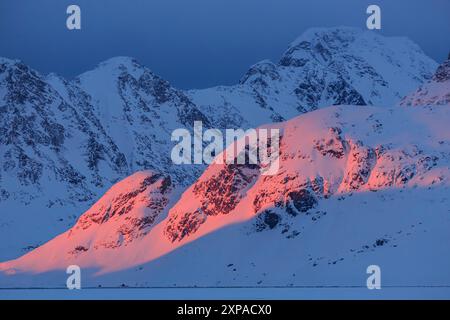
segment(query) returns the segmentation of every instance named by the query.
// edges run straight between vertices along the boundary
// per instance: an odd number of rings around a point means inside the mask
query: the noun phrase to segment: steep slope
[[[0,279],[2,286],[39,284],[64,285],[65,269],[69,264],[78,264],[83,268],[85,284],[92,285],[260,285],[318,284],[365,285],[365,268],[370,264],[380,264],[389,269],[390,284],[433,284],[449,280],[450,259],[444,253],[449,234],[450,133],[446,129],[450,116],[449,108],[384,108],[349,106],[335,106],[312,112],[282,123],[269,125],[281,130],[280,170],[274,176],[261,176],[257,165],[211,165],[193,185],[185,191],[176,204],[161,208],[145,233],[138,233],[139,225],[131,224],[130,238],[117,237],[122,223],[108,222],[103,227],[91,222],[108,220],[112,208],[128,208],[128,203],[136,203],[123,217],[139,216],[149,192],[144,195],[133,190],[142,190],[142,176],[132,177],[111,190],[102,200],[83,215],[75,227],[21,258],[0,264],[3,275]],[[163,193],[164,178],[154,179],[149,190],[159,199]],[[115,245],[98,246],[104,242]],[[88,221],[88,229],[82,229]]]
[[[93,113],[89,101],[89,97],[75,86],[67,86],[66,96],[72,100],[66,99],[43,77],[20,62],[7,59],[0,59],[0,157],[1,161],[0,174],[0,251],[2,257],[15,256],[69,227],[81,208],[89,206],[107,187],[114,183],[121,177],[130,173],[124,156],[115,143],[107,134]]]
[[[80,75],[75,81],[92,99],[98,118],[102,125],[123,152],[128,160],[131,172],[144,169],[151,169],[170,174],[175,181],[188,183],[198,177],[198,171],[181,167],[174,166],[170,159],[170,152],[173,144],[170,140],[172,131],[178,128],[192,128],[195,121],[202,121],[205,127],[210,127],[210,122],[207,116],[199,111],[183,92],[171,87],[169,83],[154,74],[148,69],[138,64],[134,59],[125,57],[116,57],[101,63],[98,68]]]
[[[0,156],[2,160],[0,171],[0,249],[3,258],[16,256],[63,231],[72,224],[79,214],[93,204],[112,184],[138,170],[152,169],[170,176],[174,184],[188,185],[200,175],[202,166],[187,168],[173,165],[170,158],[172,144],[170,137],[172,130],[182,127],[190,128],[195,121],[202,121],[205,127],[209,127],[209,121],[182,92],[177,90],[132,59],[120,57],[106,61],[94,70],[82,75],[73,81],[68,81],[54,74],[45,77],[18,61],[2,59],[0,66],[0,134]]]
[[[9,196],[4,198],[20,202],[29,203],[41,189],[49,186],[67,201],[81,201],[92,196],[92,186],[101,187],[116,181],[118,176],[128,173],[123,155],[105,132],[90,108],[88,97],[84,96],[74,87],[66,94],[77,98],[70,104],[50,85],[38,74],[20,62],[3,59],[0,65],[0,88],[2,105],[0,109],[1,150],[2,164],[2,187]],[[97,146],[103,149],[97,150]]]
[[[349,104],[354,105],[371,105],[390,106],[398,102],[402,97],[416,88],[432,76],[437,66],[435,62],[426,56],[417,45],[405,38],[394,38],[384,37],[376,33],[353,28],[339,27],[335,28],[314,28],[307,31],[291,44],[277,63],[263,61],[253,66],[242,78],[239,85],[233,86],[190,91],[190,95],[195,103],[206,113],[214,113],[217,120],[233,118],[235,114],[240,114],[254,126],[264,123],[280,121],[291,118],[299,114],[331,105]]]
[[[437,71],[431,79],[421,86],[414,92],[405,97],[401,100],[400,105],[405,106],[412,106],[435,105],[446,105],[450,104],[450,53],[448,59],[438,67]]]

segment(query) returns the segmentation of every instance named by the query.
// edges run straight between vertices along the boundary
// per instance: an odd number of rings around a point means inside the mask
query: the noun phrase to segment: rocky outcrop
[[[417,89],[416,91],[410,94],[405,97],[400,101],[400,105],[405,106],[418,106],[441,105],[450,105],[450,57],[445,61],[438,67],[431,80],[428,81]]]

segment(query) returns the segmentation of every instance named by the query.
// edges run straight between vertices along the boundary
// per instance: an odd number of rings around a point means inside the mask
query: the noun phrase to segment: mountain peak
[[[21,60],[17,59],[13,59],[2,57],[0,57],[0,73],[2,73],[6,70],[8,69],[17,71],[20,73],[31,73],[35,75],[39,73],[34,70],[22,62]]]
[[[290,118],[300,113],[331,105],[351,104],[356,105],[374,105],[387,106],[395,104],[404,96],[431,78],[437,66],[436,62],[426,56],[416,44],[404,37],[385,37],[379,33],[351,27],[333,27],[329,28],[312,28],[307,30],[291,44],[275,65],[269,61],[264,61],[252,66],[239,82],[255,98],[256,104],[261,105],[263,109],[269,110],[273,106],[277,106],[277,110],[271,114],[271,122]],[[248,109],[248,102],[243,108]]]
[[[135,58],[127,56],[116,56],[103,61],[99,63],[99,66],[103,66],[118,67],[122,66],[127,67],[137,67],[142,65],[135,59]]]
[[[336,36],[336,40],[340,41],[345,40],[349,41],[354,39],[357,36],[363,33],[362,29],[351,27],[339,26],[337,27],[332,27],[328,28],[324,27],[316,27],[307,29],[307,30],[290,44],[289,48],[295,47],[300,44],[305,40],[320,39],[324,39],[329,40],[328,38],[331,36]]]
[[[334,55],[342,55],[350,52],[358,54],[359,49],[369,53],[373,50],[379,51],[388,49],[393,52],[407,48],[412,52],[421,52],[420,48],[412,41],[405,37],[385,37],[376,32],[361,29],[353,27],[339,26],[340,27],[320,28],[311,28],[307,30],[300,36],[290,44],[283,57],[295,55],[299,54],[303,56],[306,52],[318,59],[327,61],[327,59]]]
[[[135,78],[139,78],[145,71],[149,71],[146,67],[139,63],[135,58],[124,56],[118,56],[106,60],[99,63],[97,67],[78,76],[77,78],[80,79],[84,78],[95,73],[99,73],[109,77],[110,75],[114,78],[123,74],[123,73],[127,73],[131,75]]]
[[[0,64],[13,65],[19,63],[21,63],[21,61],[17,59],[12,59],[4,57],[0,57]]]

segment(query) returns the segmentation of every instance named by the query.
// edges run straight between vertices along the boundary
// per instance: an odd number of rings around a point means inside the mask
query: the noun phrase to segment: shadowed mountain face
[[[386,38],[373,33],[350,28],[336,28],[322,29],[308,30],[291,44],[277,63],[263,61],[254,65],[241,79],[239,85],[228,87],[219,87],[202,90],[194,90],[189,92],[193,100],[205,113],[214,114],[217,121],[230,119],[230,114],[243,114],[244,118],[253,126],[290,119],[296,115],[330,105],[370,105],[387,106],[396,104],[401,98],[419,86],[435,72],[437,64],[425,56],[418,46],[405,38]]]
[[[450,105],[450,53],[449,58],[443,63],[438,67],[436,72],[432,78],[421,86],[414,92],[408,95],[400,101],[400,105],[405,106],[414,106],[437,105]]]
[[[209,120],[185,95],[130,58],[114,58],[103,63],[95,70],[82,75],[71,82],[54,75],[45,77],[30,69],[20,62],[4,59],[0,60],[0,156],[2,164],[0,168],[0,223],[6,230],[1,232],[5,246],[1,251],[3,256],[16,255],[22,251],[35,246],[71,225],[80,212],[87,208],[114,183],[138,170],[151,169],[168,174],[176,185],[187,185],[201,173],[201,166],[187,168],[173,165],[170,158],[172,143],[170,139],[171,132],[177,128],[192,127],[194,121],[202,121],[205,128],[210,126]],[[17,234],[12,230],[25,230]]]
[[[0,260],[14,258],[42,244],[59,233],[73,226],[80,214],[88,209],[114,184],[137,171],[147,170],[170,180],[174,201],[181,190],[188,188],[203,172],[205,166],[175,166],[170,159],[170,151],[174,144],[169,138],[173,130],[179,128],[192,129],[193,121],[202,121],[204,128],[247,128],[285,120],[306,112],[328,106],[341,104],[389,106],[397,102],[404,95],[431,78],[436,66],[416,45],[406,39],[388,38],[350,28],[311,29],[290,45],[277,64],[265,60],[251,67],[236,86],[184,91],[175,88],[133,59],[124,57],[113,58],[102,63],[96,68],[70,81],[55,75],[42,76],[21,62],[0,58]],[[197,228],[206,215],[179,213],[173,216],[171,225],[166,228],[165,234],[177,241],[184,239],[188,233],[180,222],[186,220],[185,225]],[[233,195],[235,189],[250,187],[254,181],[246,176],[251,169],[228,169],[222,174],[230,180],[224,194],[237,201],[241,195]],[[231,212],[234,208],[214,198],[221,192],[212,195],[210,200],[216,203],[211,210],[204,210],[205,204],[194,210]],[[335,152],[322,138],[315,142],[322,153],[329,155]],[[343,154],[355,146],[345,145],[337,154]],[[331,137],[340,133],[330,131],[330,139],[339,144],[339,139]],[[268,219],[274,225],[277,218],[271,214]],[[147,227],[147,213],[143,213],[142,220]],[[242,185],[230,182],[242,178]],[[371,163],[363,165],[366,171],[370,169]],[[373,157],[373,150],[366,150],[367,154]],[[302,194],[293,194],[293,198],[298,199]]]

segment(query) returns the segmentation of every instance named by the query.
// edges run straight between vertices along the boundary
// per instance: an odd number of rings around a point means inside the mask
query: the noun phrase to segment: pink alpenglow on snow
[[[271,176],[263,176],[258,165],[211,164],[196,182],[184,191],[173,185],[168,177],[151,171],[139,172],[114,185],[99,201],[83,214],[72,228],[31,252],[17,259],[0,264],[3,279],[9,275],[19,276],[33,273],[61,272],[71,263],[95,272],[91,275],[95,280],[115,272],[129,272],[149,263],[156,264],[183,256],[185,266],[175,278],[179,279],[184,272],[199,272],[199,265],[194,266],[194,261],[200,261],[201,265],[219,263],[223,257],[234,257],[232,252],[251,265],[246,259],[254,259],[260,263],[266,259],[287,259],[282,250],[274,249],[287,241],[286,247],[302,256],[308,268],[314,268],[324,262],[319,258],[308,257],[306,246],[316,246],[361,222],[359,216],[370,215],[364,219],[394,219],[393,226],[405,226],[395,216],[400,215],[416,219],[418,214],[408,212],[415,209],[400,206],[390,215],[383,215],[383,201],[372,198],[382,196],[390,201],[414,201],[412,194],[418,190],[447,190],[450,182],[450,109],[438,107],[414,108],[386,108],[354,106],[332,106],[296,117],[288,121],[267,126],[280,129],[280,156],[278,173]],[[363,243],[357,231],[349,231],[342,245],[347,255]],[[147,282],[169,283],[172,276],[163,273],[174,268],[170,265],[148,274]],[[305,239],[313,227],[323,239],[313,245]],[[353,201],[361,201],[360,206],[370,204],[363,212],[356,213]],[[285,261],[277,267],[291,271],[298,267]],[[212,279],[204,278],[205,283],[213,283],[217,277],[212,275],[217,271],[210,270]],[[371,228],[363,232],[375,237],[377,229]],[[214,239],[206,250],[202,239]],[[320,249],[324,255],[329,254],[329,245]],[[266,268],[275,268],[273,262],[266,261]],[[278,273],[273,273],[272,281],[278,281]],[[342,229],[332,227],[331,221],[340,225]],[[259,254],[263,242],[266,254]],[[206,251],[200,257],[200,246]],[[353,217],[347,221],[346,213]],[[389,200],[391,193],[397,195]],[[240,279],[239,284],[248,280]],[[268,238],[260,238],[265,233]]]

